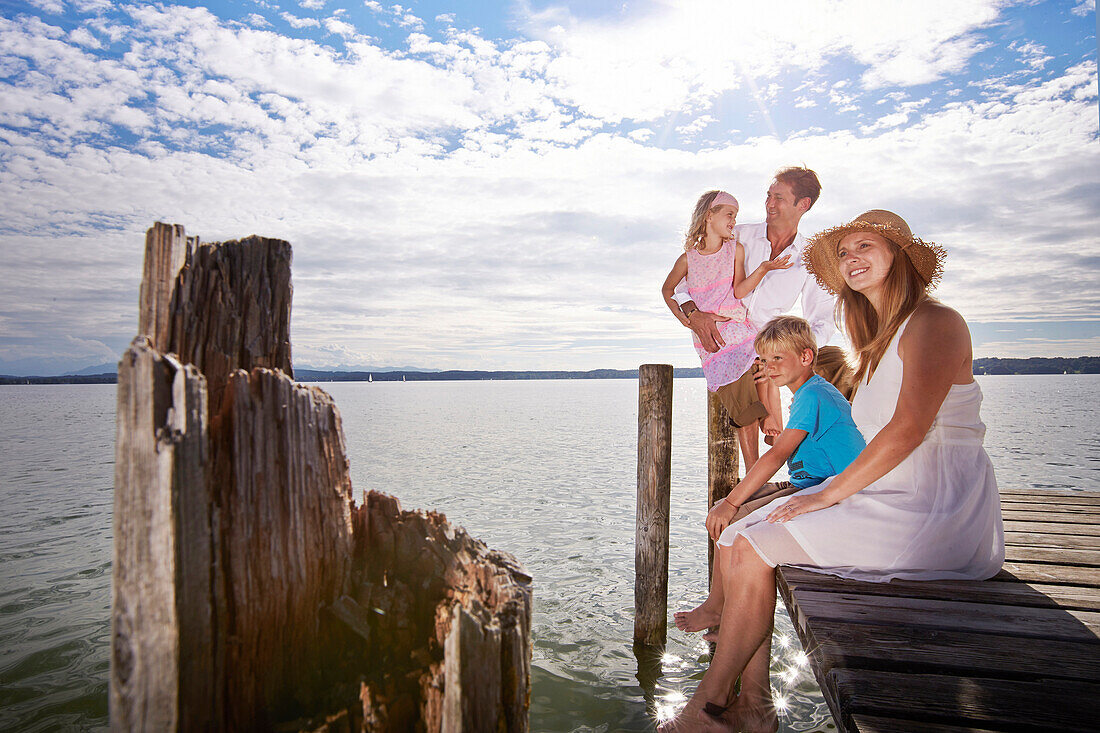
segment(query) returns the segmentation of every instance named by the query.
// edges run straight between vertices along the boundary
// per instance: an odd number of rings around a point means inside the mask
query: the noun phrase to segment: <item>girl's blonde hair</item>
[[[855,373],[852,367],[848,362],[846,354],[842,348],[832,345],[821,346],[818,351],[817,358],[814,364],[814,372],[833,384],[847,400],[851,401],[855,390]]]
[[[928,296],[926,283],[922,280],[909,257],[905,256],[897,245],[887,238],[881,237],[893,255],[893,261],[887,273],[883,286],[883,314],[881,318],[865,295],[853,290],[845,283],[838,294],[835,313],[838,323],[843,323],[857,360],[852,395],[866,379],[873,375],[887,348],[903,323]]]
[[[712,207],[712,203],[720,190],[711,190],[704,193],[698,200],[695,206],[689,227],[685,237],[684,251],[701,248],[704,244],[707,215]]]

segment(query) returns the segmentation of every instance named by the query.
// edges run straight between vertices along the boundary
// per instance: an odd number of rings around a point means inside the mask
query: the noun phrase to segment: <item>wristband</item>
[[[736,504],[728,500],[728,494],[725,498],[724,496],[723,502],[728,504],[732,506],[736,509],[738,509],[742,506],[740,504]]]

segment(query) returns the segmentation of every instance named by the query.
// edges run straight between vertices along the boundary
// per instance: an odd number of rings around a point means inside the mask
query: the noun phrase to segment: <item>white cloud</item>
[[[282,12],[280,15],[288,24],[297,29],[309,27],[320,27],[320,21],[315,18],[307,18],[295,16],[287,12]]]
[[[257,28],[268,28],[273,25],[263,16],[252,12],[247,18],[246,21],[250,26]]]
[[[65,3],[60,0],[27,0],[31,5],[40,9],[47,13],[58,15],[64,14],[65,8]]]
[[[0,82],[0,204],[7,229],[0,237],[0,308],[5,339],[66,331],[113,347],[132,336],[143,231],[156,219],[181,223],[207,241],[258,233],[290,239],[295,249],[294,347],[297,363],[339,357],[439,367],[562,368],[629,367],[659,357],[690,365],[695,357],[683,331],[665,314],[656,289],[677,253],[691,205],[705,188],[718,185],[739,196],[745,221],[758,220],[769,175],[781,164],[804,162],[822,174],[825,193],[803,224],[808,233],[878,205],[900,211],[920,234],[949,246],[948,271],[939,294],[971,319],[1092,319],[1099,310],[1096,264],[1088,261],[1095,238],[1100,184],[1094,60],[1037,80],[1016,76],[942,107],[897,90],[872,94],[860,79],[827,87],[821,79],[803,91],[840,108],[883,96],[894,105],[858,132],[813,126],[786,138],[748,138],[699,151],[663,147],[676,127],[737,124],[707,105],[743,80],[655,47],[668,66],[656,80],[632,80],[600,102],[609,79],[590,64],[591,85],[571,79],[570,64],[591,63],[613,28],[558,17],[581,40],[500,41],[469,31],[410,35],[406,49],[388,50],[360,36],[340,48],[223,22],[199,7],[133,7],[130,26],[105,21],[89,28],[131,50],[120,57],[79,45],[65,30],[33,19],[0,19],[0,63],[14,83]],[[783,65],[759,70],[761,97],[776,95],[780,69],[799,68],[801,56]],[[849,32],[835,51],[819,39],[808,53],[851,53]],[[661,117],[672,99],[689,99],[680,118]],[[772,17],[767,9],[746,13],[748,28]],[[657,99],[632,99],[637,89],[650,89]]]
[[[305,9],[312,10],[319,10],[323,8],[325,4],[325,0],[299,0],[299,6]]]
[[[326,29],[331,33],[347,38],[353,38],[357,36],[358,32],[354,26],[335,17],[330,17],[325,19],[323,23]]]
[[[690,123],[676,128],[676,131],[686,136],[692,136],[697,134],[710,125],[718,121],[717,118],[710,115],[703,115]]]
[[[1095,0],[1078,0],[1077,4],[1071,10],[1072,14],[1081,17],[1085,17],[1090,14],[1095,13],[1096,9],[1096,4]]]

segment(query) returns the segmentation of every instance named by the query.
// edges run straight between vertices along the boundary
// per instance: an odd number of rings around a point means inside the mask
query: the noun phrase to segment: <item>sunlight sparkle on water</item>
[[[790,646],[790,639],[787,634],[783,634],[778,637],[778,643],[780,647],[785,649]]]
[[[658,723],[662,723],[670,720],[676,715],[676,708],[672,705],[658,705],[656,709],[656,718]]]
[[[808,664],[808,657],[805,652],[799,651],[794,657],[795,664],[796,664],[800,667],[806,667]]]
[[[661,661],[663,665],[671,665],[677,663],[681,661],[680,657],[674,654],[667,652],[663,654]]]
[[[789,706],[788,698],[784,695],[781,694],[774,696],[773,701],[776,708],[780,713],[785,712]]]
[[[678,690],[674,690],[663,696],[663,699],[672,706],[678,703],[686,702],[687,699],[685,694]]]

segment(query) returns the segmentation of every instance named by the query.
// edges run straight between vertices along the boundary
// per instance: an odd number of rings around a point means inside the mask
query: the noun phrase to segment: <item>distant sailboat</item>
[[[405,382],[406,380],[405,375],[402,375],[402,381]]]
[[[373,376],[374,375],[370,374],[368,376],[368,382],[373,382]]]

